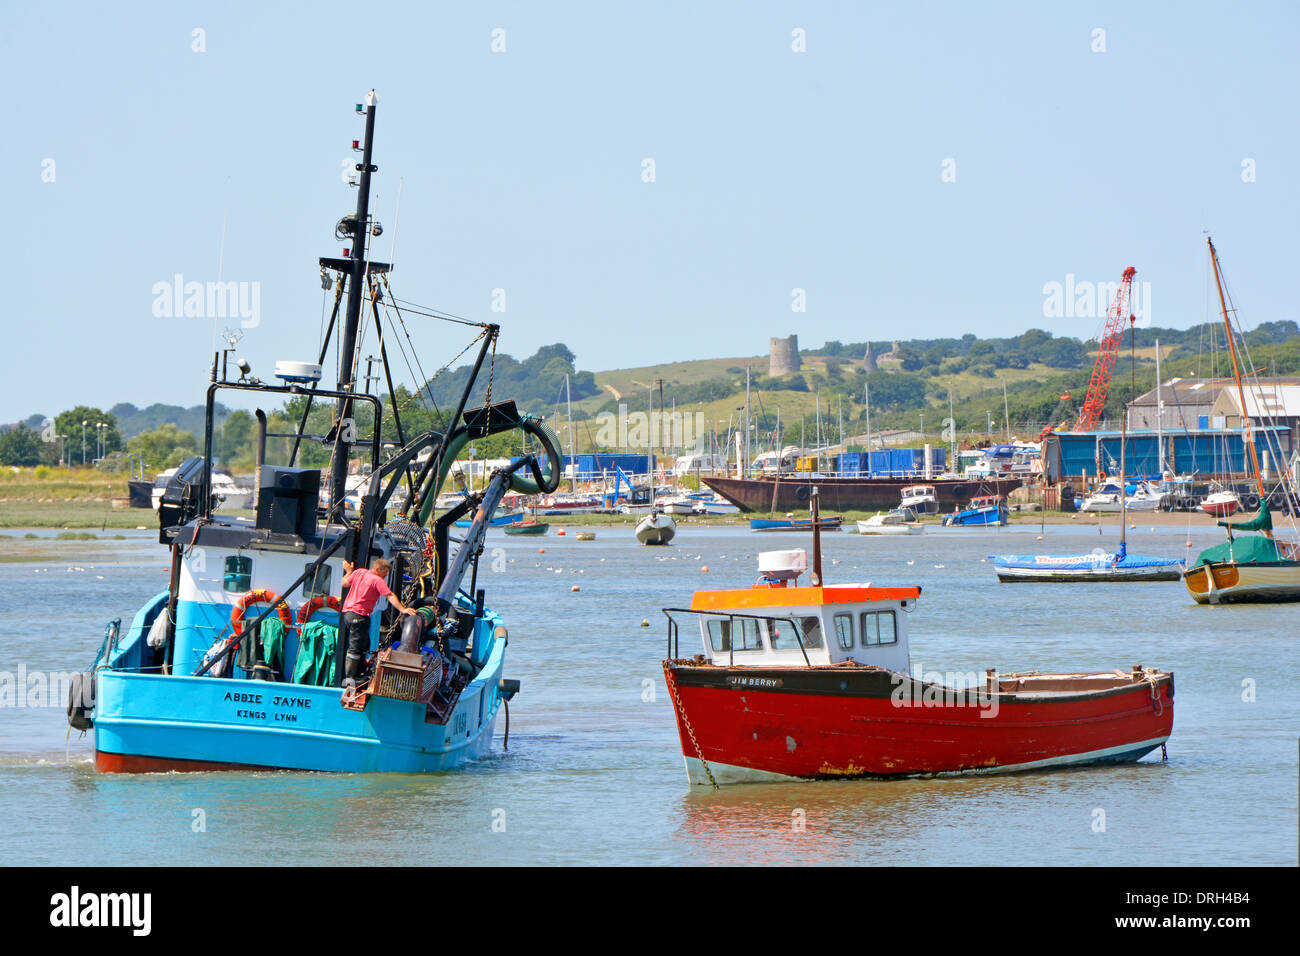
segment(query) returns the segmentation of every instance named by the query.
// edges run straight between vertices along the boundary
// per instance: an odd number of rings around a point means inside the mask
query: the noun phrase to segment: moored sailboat
[[[1120,462],[1120,543],[1117,551],[1109,552],[1099,549],[1087,554],[1059,555],[991,555],[999,582],[1045,582],[1068,583],[1104,581],[1113,582],[1177,581],[1184,570],[1184,560],[1140,555],[1129,555],[1127,549],[1127,500],[1122,491],[1124,484],[1126,433],[1126,425],[1121,429]]]
[[[1274,534],[1268,495],[1264,484],[1245,395],[1236,337],[1223,287],[1220,263],[1212,240],[1207,239],[1235,382],[1243,418],[1244,442],[1260,503],[1258,512],[1251,520],[1236,523],[1220,519],[1217,524],[1227,530],[1228,540],[1201,552],[1183,575],[1184,584],[1197,604],[1227,604],[1253,602],[1300,602],[1300,545],[1293,541],[1278,540]],[[1218,514],[1232,514],[1225,504]],[[1213,514],[1207,505],[1209,498],[1201,507]]]

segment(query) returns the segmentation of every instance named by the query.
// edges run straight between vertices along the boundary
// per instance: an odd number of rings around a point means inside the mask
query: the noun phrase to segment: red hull
[[[108,773],[206,772],[213,771],[266,771],[278,769],[252,765],[204,761],[175,758],[160,758],[136,755],[118,754],[96,751],[96,767],[98,771]]]
[[[665,662],[671,687],[675,682],[680,706],[675,703],[683,755],[725,768],[729,776],[761,778],[769,774],[801,778],[914,775],[1002,771],[1098,762],[1135,760],[1164,742],[1173,728],[1173,676],[1164,673],[1154,684],[1099,674],[1095,689],[1050,693],[1001,692],[990,698],[949,692],[951,704],[925,705],[927,685],[881,669],[836,667],[736,669]],[[745,683],[755,680],[767,682],[760,688]],[[682,722],[683,709],[691,727]]]

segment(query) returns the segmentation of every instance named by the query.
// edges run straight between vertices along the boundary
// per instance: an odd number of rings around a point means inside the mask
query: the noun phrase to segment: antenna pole
[[[377,98],[373,89],[366,97],[366,120],[362,160],[358,167],[360,178],[350,254],[351,264],[347,306],[339,347],[339,372],[337,389],[342,392],[354,391],[355,371],[353,359],[356,343],[362,299],[362,286],[366,262],[367,241],[370,229],[368,215],[371,175],[377,169],[371,162]],[[346,490],[346,479],[352,443],[349,439],[353,432],[350,422],[352,411],[352,398],[343,398],[338,400],[338,417],[330,479],[330,510],[341,514]]]
[[[820,525],[820,514],[818,488],[814,485],[811,490],[810,502],[813,531],[813,549],[814,555],[813,578],[813,584],[819,587],[823,585]]]

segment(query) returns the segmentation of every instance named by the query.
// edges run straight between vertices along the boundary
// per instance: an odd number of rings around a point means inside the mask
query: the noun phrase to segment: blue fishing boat
[[[482,365],[496,352],[497,325],[473,324],[480,348],[464,389],[443,431],[405,432],[389,369],[379,309],[396,306],[388,285],[389,264],[370,260],[366,241],[381,230],[368,213],[376,100],[373,92],[355,109],[364,119],[356,212],[337,223],[335,235],[350,244],[342,258],[321,258],[322,285],[337,284],[333,313],[317,362],[277,362],[278,386],[253,378],[249,362],[238,360],[239,379],[227,376],[225,355],[215,356],[207,391],[204,454],[186,459],[169,480],[159,507],[159,540],[170,556],[169,584],[140,608],[123,631],[120,618],[110,623],[90,670],[73,680],[67,715],[73,728],[92,732],[100,771],[161,771],[264,768],[354,772],[447,770],[487,753],[498,714],[520,687],[502,676],[508,639],[505,623],[477,586],[479,553],[491,518],[506,493],[550,493],[558,486],[563,460],[554,434],[508,401],[465,410]],[[266,462],[267,414],[258,408],[258,481],[253,519],[216,512],[212,464],[216,396],[235,390],[272,402],[305,401],[304,411],[292,437],[286,464]],[[533,436],[541,452],[516,458],[492,473],[483,489],[435,518],[434,504],[451,464],[468,442],[516,429]],[[348,602],[344,562],[388,572],[385,584],[410,614],[389,607],[353,622],[355,644],[347,648],[340,617]],[[389,400],[366,392],[355,363],[363,303],[374,316]],[[307,435],[310,409],[318,401],[334,403],[333,425],[325,436]],[[355,508],[345,507],[349,465],[358,456],[370,465]],[[338,329],[337,387],[321,388],[320,373]],[[306,467],[299,450],[313,441],[329,452],[327,468]],[[400,484],[407,490],[405,512],[389,517],[388,506]],[[449,528],[468,514],[471,521],[453,554]],[[390,422],[398,437],[397,448],[385,460],[383,435]]]
[[[976,526],[1007,525],[1008,513],[1005,499],[1001,496],[984,496],[971,499],[966,508],[944,516],[941,523],[945,526]]]

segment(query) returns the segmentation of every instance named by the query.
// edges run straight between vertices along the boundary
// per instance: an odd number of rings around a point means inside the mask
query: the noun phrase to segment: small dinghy
[[[503,527],[505,534],[510,535],[546,535],[550,524],[529,519],[508,524]]]
[[[813,519],[758,519],[750,518],[749,522],[751,531],[762,532],[808,531],[813,529]],[[843,520],[842,515],[820,519],[820,530],[828,531],[833,530],[840,530]]]
[[[638,540],[644,545],[665,545],[671,542],[676,533],[676,523],[672,516],[661,512],[656,512],[641,519],[636,526],[635,533]]]

